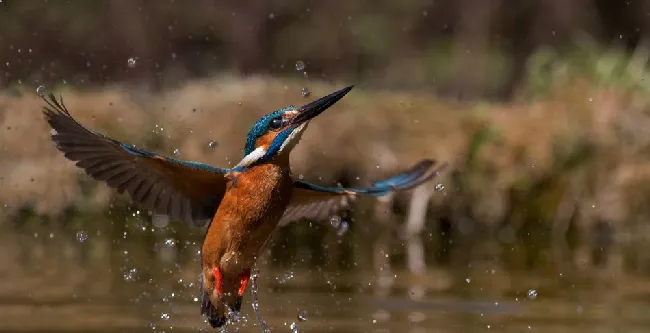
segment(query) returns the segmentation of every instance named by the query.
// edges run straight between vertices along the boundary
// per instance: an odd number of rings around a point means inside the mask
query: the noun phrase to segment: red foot
[[[218,294],[221,295],[223,294],[222,275],[218,267],[215,266],[213,269],[213,273],[215,278],[215,287]]]
[[[247,285],[250,279],[250,270],[245,270],[240,276],[240,287],[238,290],[238,296],[243,296],[244,293],[247,287]]]

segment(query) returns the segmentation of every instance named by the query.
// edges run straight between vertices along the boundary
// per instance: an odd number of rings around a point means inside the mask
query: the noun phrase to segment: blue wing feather
[[[356,195],[383,196],[395,191],[410,189],[430,180],[436,176],[448,165],[443,163],[434,168],[436,162],[429,160],[423,160],[407,171],[375,183],[368,187],[360,188],[328,187],[302,181],[296,181],[292,199],[289,205],[280,221],[281,226],[301,219],[324,220],[334,215],[338,215],[341,211],[349,207]]]
[[[423,160],[409,170],[381,181],[376,182],[369,187],[361,188],[327,187],[297,180],[294,185],[298,188],[315,191],[338,193],[358,194],[374,196],[383,196],[388,194],[393,191],[400,190],[406,190],[412,188],[433,178],[446,164],[439,168],[434,173],[427,173],[436,162],[429,160]]]

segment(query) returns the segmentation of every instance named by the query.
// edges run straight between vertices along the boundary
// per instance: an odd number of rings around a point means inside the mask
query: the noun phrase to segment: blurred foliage
[[[647,66],[649,54],[647,45],[640,45],[632,52],[628,52],[624,49],[611,47],[606,49],[587,36],[582,36],[576,48],[566,55],[549,48],[543,49],[535,53],[529,61],[527,81],[525,85],[533,94],[548,93],[551,88],[558,84],[568,85],[576,78],[585,79],[594,84],[599,88],[615,87],[625,89],[638,90],[644,93],[650,93],[650,81],[646,81],[648,70]]]
[[[548,81],[547,76],[568,75],[567,66],[596,75],[610,75],[606,71],[631,72],[624,54],[638,45],[648,24],[645,14],[650,8],[650,3],[642,0],[535,0],[522,2],[455,0],[367,1],[363,0],[322,2],[245,0],[234,2],[206,0],[175,1],[113,0],[94,1],[72,0],[5,0],[0,5],[0,57],[4,63],[0,84],[6,86],[21,82],[31,85],[64,82],[81,85],[130,82],[158,87],[167,87],[182,83],[187,78],[208,77],[227,71],[243,74],[295,75],[294,63],[299,60],[306,62],[308,78],[362,82],[367,86],[394,88],[417,88],[463,98],[498,97],[512,96],[524,79],[530,56],[537,87]],[[619,48],[603,57],[603,46],[614,42]],[[593,36],[594,43],[584,46],[583,35]],[[126,64],[129,58],[137,59],[137,66],[131,68]],[[642,59],[632,60],[634,69],[643,66]],[[627,82],[633,74],[615,74]]]

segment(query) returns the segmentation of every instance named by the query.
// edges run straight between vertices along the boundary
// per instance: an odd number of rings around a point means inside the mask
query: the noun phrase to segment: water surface
[[[274,332],[291,332],[292,322],[297,332],[484,332],[495,330],[502,332],[646,332],[650,322],[650,283],[644,270],[645,257],[638,254],[642,247],[620,244],[606,250],[579,246],[570,249],[560,246],[528,245],[524,242],[505,244],[488,239],[481,240],[456,238],[454,244],[441,244],[437,237],[426,235],[406,242],[389,233],[369,235],[362,230],[352,230],[340,237],[334,231],[318,227],[278,233],[271,247],[258,262],[260,313]],[[162,228],[151,227],[145,223],[95,221],[90,225],[3,221],[0,231],[0,332],[212,332],[199,314],[197,281],[200,268],[198,253],[202,232],[188,231],[175,224]],[[248,292],[245,299],[243,321],[230,327],[227,331],[259,332]],[[307,320],[299,321],[299,313],[306,314]]]

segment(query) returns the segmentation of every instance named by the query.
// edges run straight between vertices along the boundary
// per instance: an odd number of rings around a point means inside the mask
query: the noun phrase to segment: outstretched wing
[[[204,224],[206,219],[211,219],[224,194],[227,180],[225,176],[229,169],[215,168],[198,162],[182,161],[160,155],[119,142],[84,127],[72,117],[61,100],[57,101],[51,93],[45,100],[44,114],[48,122],[53,129],[51,139],[68,160],[76,161],[78,166],[95,179],[101,180],[121,193],[128,192],[132,199],[158,214],[168,215],[171,219],[178,220],[197,226]]]
[[[321,221],[338,214],[349,207],[357,195],[382,196],[394,191],[405,190],[412,188],[432,179],[446,167],[447,163],[439,164],[431,160],[422,160],[409,170],[382,181],[377,182],[366,188],[327,187],[300,181],[296,181],[291,201],[279,223],[282,226],[301,219],[307,219],[317,221]]]

